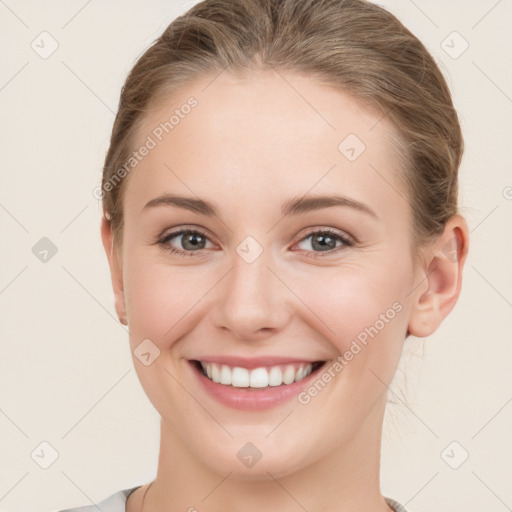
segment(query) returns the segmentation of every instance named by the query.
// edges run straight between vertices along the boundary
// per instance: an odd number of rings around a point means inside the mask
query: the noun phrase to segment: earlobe
[[[124,295],[124,288],[122,267],[117,256],[114,244],[114,238],[110,221],[103,215],[101,222],[101,236],[103,245],[108,261],[110,269],[112,286],[113,288],[115,303],[115,309],[121,323],[128,326],[125,300]]]
[[[462,282],[462,273],[469,246],[469,233],[466,220],[458,214],[451,217],[447,223],[443,232],[428,251],[429,256],[420,276],[424,279],[415,291],[408,328],[409,333],[418,337],[427,337],[436,331],[444,319],[451,311],[457,302]]]

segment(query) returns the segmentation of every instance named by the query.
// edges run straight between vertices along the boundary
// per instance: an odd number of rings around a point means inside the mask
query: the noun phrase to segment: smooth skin
[[[312,512],[390,512],[380,490],[379,474],[382,427],[388,389],[398,364],[406,334],[424,338],[435,331],[457,302],[468,245],[468,230],[464,217],[453,215],[440,237],[422,252],[422,263],[414,267],[410,249],[411,211],[396,171],[398,163],[388,140],[394,129],[380,113],[364,109],[344,92],[299,73],[265,70],[240,78],[227,73],[201,77],[156,106],[140,128],[135,148],[192,95],[199,103],[130,171],[124,198],[125,221],[121,259],[116,258],[110,226],[103,218],[101,232],[110,267],[117,314],[129,327],[134,365],[144,390],[161,417],[161,442],[157,476],[146,497],[143,510],[157,512],[196,509],[202,512],[295,512],[302,508]],[[403,307],[308,405],[294,399],[266,411],[240,411],[220,404],[205,392],[187,361],[208,355],[285,356],[332,361],[345,352],[359,333],[373,324],[397,301]],[[365,204],[376,216],[349,206],[335,206],[284,217],[280,211],[284,202],[295,198],[336,194]],[[165,193],[200,198],[213,204],[217,214],[210,216],[169,205],[143,208],[149,201]],[[349,134],[355,134],[367,147],[352,163],[337,148]],[[203,237],[174,236],[165,246],[195,254],[174,254],[154,241],[184,226],[201,231]],[[149,367],[141,363],[133,352],[148,337],[161,352]],[[250,235],[264,251],[250,264],[237,253],[237,246]],[[263,454],[254,467],[245,467],[236,454],[249,441]],[[355,241],[348,246],[334,236],[325,252],[318,241],[328,227]],[[146,485],[134,492],[127,501],[127,512],[139,512]],[[445,250],[449,243],[455,244],[455,257]]]

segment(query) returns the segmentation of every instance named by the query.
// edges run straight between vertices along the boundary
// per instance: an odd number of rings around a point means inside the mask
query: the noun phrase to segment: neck
[[[209,512],[256,512],[268,509],[283,512],[295,512],[301,508],[313,512],[351,512],[355,511],[390,512],[390,508],[385,502],[380,490],[379,476],[381,439],[385,402],[381,401],[350,440],[320,455],[315,462],[298,471],[293,471],[284,475],[272,475],[272,471],[264,472],[257,479],[245,480],[232,478],[227,474],[219,474],[205,464],[183,444],[173,428],[161,419],[160,454],[157,475],[146,500],[144,509],[159,512],[166,510],[201,510]]]

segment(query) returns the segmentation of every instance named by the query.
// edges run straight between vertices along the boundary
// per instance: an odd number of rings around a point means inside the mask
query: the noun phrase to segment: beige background
[[[51,511],[98,501],[118,490],[150,481],[156,473],[159,419],[138,381],[130,355],[126,328],[116,320],[106,258],[99,239],[100,204],[94,197],[123,79],[138,55],[162,32],[169,22],[195,2],[84,0],[54,1],[0,0],[0,41],[3,59],[0,67],[1,155],[0,223],[2,235],[0,275],[0,511]],[[471,230],[471,245],[460,301],[436,334],[424,340],[412,338],[406,343],[403,361],[392,390],[383,439],[382,492],[401,501],[413,512],[451,511],[500,512],[512,508],[512,372],[512,285],[512,175],[510,168],[512,89],[510,22],[512,13],[511,1],[388,0],[384,2],[426,45],[440,63],[452,89],[461,120],[467,148],[461,170],[461,202]],[[42,263],[31,250],[45,236],[57,247],[57,254]],[[32,40],[39,52],[51,50],[52,37],[59,44],[56,52],[44,59],[31,48]],[[51,462],[52,448],[59,456],[46,470],[39,465]],[[457,470],[449,466],[459,464],[466,450],[470,456]],[[455,59],[463,48],[464,39],[470,47]],[[45,30],[52,36],[38,36]]]

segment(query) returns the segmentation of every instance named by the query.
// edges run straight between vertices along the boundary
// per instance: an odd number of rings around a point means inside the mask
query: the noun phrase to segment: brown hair
[[[398,135],[398,152],[401,163],[399,175],[405,184],[413,218],[411,228],[412,252],[415,258],[419,248],[442,231],[447,220],[457,212],[458,172],[463,150],[463,141],[458,119],[447,84],[437,65],[422,43],[393,15],[379,6],[364,0],[204,0],[174,20],[137,61],[124,84],[103,171],[103,209],[113,231],[116,248],[120,248],[122,241],[123,217],[122,203],[126,174],[119,171],[130,157],[137,131],[150,107],[182,85],[206,74],[218,73],[227,68],[233,73],[242,73],[265,67],[306,73],[349,93],[362,104],[376,108],[390,120]]]

